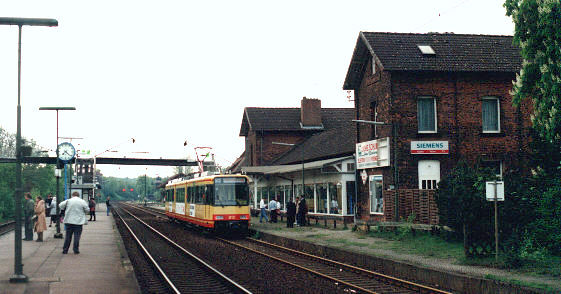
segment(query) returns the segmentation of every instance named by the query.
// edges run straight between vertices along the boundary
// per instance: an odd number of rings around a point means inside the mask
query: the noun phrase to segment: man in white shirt
[[[275,199],[271,199],[271,201],[269,203],[269,207],[268,207],[270,211],[271,218],[271,222],[277,223],[276,210],[277,208],[276,203],[277,203]]]
[[[89,211],[88,204],[83,199],[79,198],[79,192],[73,192],[71,198],[60,203],[58,207],[62,210],[65,210],[64,224],[66,225],[66,234],[64,243],[63,248],[63,254],[67,254],[72,240],[72,236],[74,235],[73,250],[75,254],[79,254],[79,243],[82,231],[82,226],[87,222],[86,215]]]
[[[260,211],[261,215],[260,216],[260,221],[258,222],[262,223],[262,220],[264,216],[265,218],[267,223],[269,220],[269,219],[266,212],[266,206],[265,202],[263,198],[261,198],[260,203]]]

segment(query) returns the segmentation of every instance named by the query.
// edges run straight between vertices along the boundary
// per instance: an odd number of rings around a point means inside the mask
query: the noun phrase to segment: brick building
[[[398,215],[404,218],[414,212],[419,222],[438,223],[438,217],[433,197],[436,184],[448,174],[461,159],[494,168],[497,174],[502,176],[506,170],[518,168],[523,164],[528,147],[531,105],[525,103],[514,108],[509,91],[522,62],[518,49],[512,45],[512,36],[466,35],[443,33],[416,34],[360,32],[345,80],[343,89],[355,91],[356,119],[369,122],[356,123],[357,136],[356,140],[365,164],[357,167],[357,173],[366,178],[358,186],[359,207],[356,212],[364,221],[390,221],[396,219],[395,203],[399,208]],[[372,121],[386,123],[376,126]],[[398,202],[394,197],[397,190]]]
[[[305,195],[311,215],[334,215],[342,217],[353,213],[355,195],[354,146],[356,135],[353,120],[355,116],[354,108],[321,108],[321,100],[303,97],[300,108],[267,108],[245,107],[239,135],[245,137],[245,151],[228,170],[233,173],[242,172],[252,178],[252,204],[255,209],[261,197],[267,201],[274,197],[278,197],[284,211],[286,201],[296,195]]]

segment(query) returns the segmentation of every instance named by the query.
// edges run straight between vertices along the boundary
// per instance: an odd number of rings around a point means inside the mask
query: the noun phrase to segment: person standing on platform
[[[110,202],[110,198],[111,197],[107,196],[106,200],[107,216],[109,216],[111,206]]]
[[[277,222],[276,211],[276,201],[273,197],[269,203],[268,206],[270,213],[270,222],[274,222],[275,223]]]
[[[262,223],[262,220],[264,216],[267,223],[269,221],[269,219],[266,212],[266,206],[265,202],[263,198],[261,198],[260,203],[260,218],[259,222]]]
[[[36,241],[39,242],[43,242],[43,232],[47,230],[46,222],[45,203],[41,196],[37,196],[35,205],[34,210],[36,217],[37,215],[36,221],[34,227],[34,229],[37,233],[38,237]]]
[[[306,202],[304,196],[302,196],[299,201],[298,203],[297,210],[297,221],[298,225],[303,226],[306,224],[306,220],[305,218],[307,211],[307,207]]]
[[[96,221],[96,213],[95,215],[96,202],[95,202],[93,197],[91,197],[89,201],[89,205],[90,217],[89,221],[92,221],[92,217],[93,217],[93,221]]]
[[[55,197],[53,197],[49,206],[49,209],[48,209],[50,217],[50,222],[49,227],[51,227],[53,222],[54,222],[56,226],[57,220],[57,198]]]
[[[59,208],[65,210],[64,224],[66,225],[66,234],[64,243],[63,248],[63,254],[67,254],[69,249],[72,238],[74,236],[73,248],[74,254],[79,254],[79,243],[82,232],[83,225],[87,223],[86,216],[89,210],[88,204],[84,200],[79,197],[80,196],[78,192],[73,192],[71,198],[60,203]]]
[[[33,224],[34,210],[35,204],[31,197],[31,195],[28,191],[25,195],[24,216],[24,220],[25,238],[22,240],[28,241],[32,241],[33,239]]]
[[[296,204],[290,198],[286,205],[287,223],[287,227],[289,228],[293,228],[294,226],[296,211]]]

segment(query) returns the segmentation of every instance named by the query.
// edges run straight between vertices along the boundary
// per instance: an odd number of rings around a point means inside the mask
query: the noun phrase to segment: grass
[[[534,282],[518,281],[520,280],[506,278],[490,274],[486,274],[484,278],[492,280],[500,281],[511,284],[527,287],[544,290],[546,294],[547,293],[559,293],[559,292],[561,288],[555,288],[545,284]]]
[[[429,233],[419,232],[414,235],[410,234],[387,232],[370,232],[367,236],[379,238],[389,241],[387,242],[378,242],[372,245],[371,248],[376,249],[386,249],[395,251],[399,253],[413,254],[427,257],[444,258],[451,258],[458,259],[463,257],[463,247],[462,243],[456,242],[448,242],[438,237],[430,235]]]

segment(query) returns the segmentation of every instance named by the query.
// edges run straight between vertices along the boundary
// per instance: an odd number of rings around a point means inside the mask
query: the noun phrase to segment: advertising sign
[[[448,141],[411,141],[411,154],[449,154],[449,148]]]
[[[356,163],[357,169],[365,169],[370,168],[385,167],[390,165],[390,148],[389,137],[381,139],[363,142],[356,144]]]

